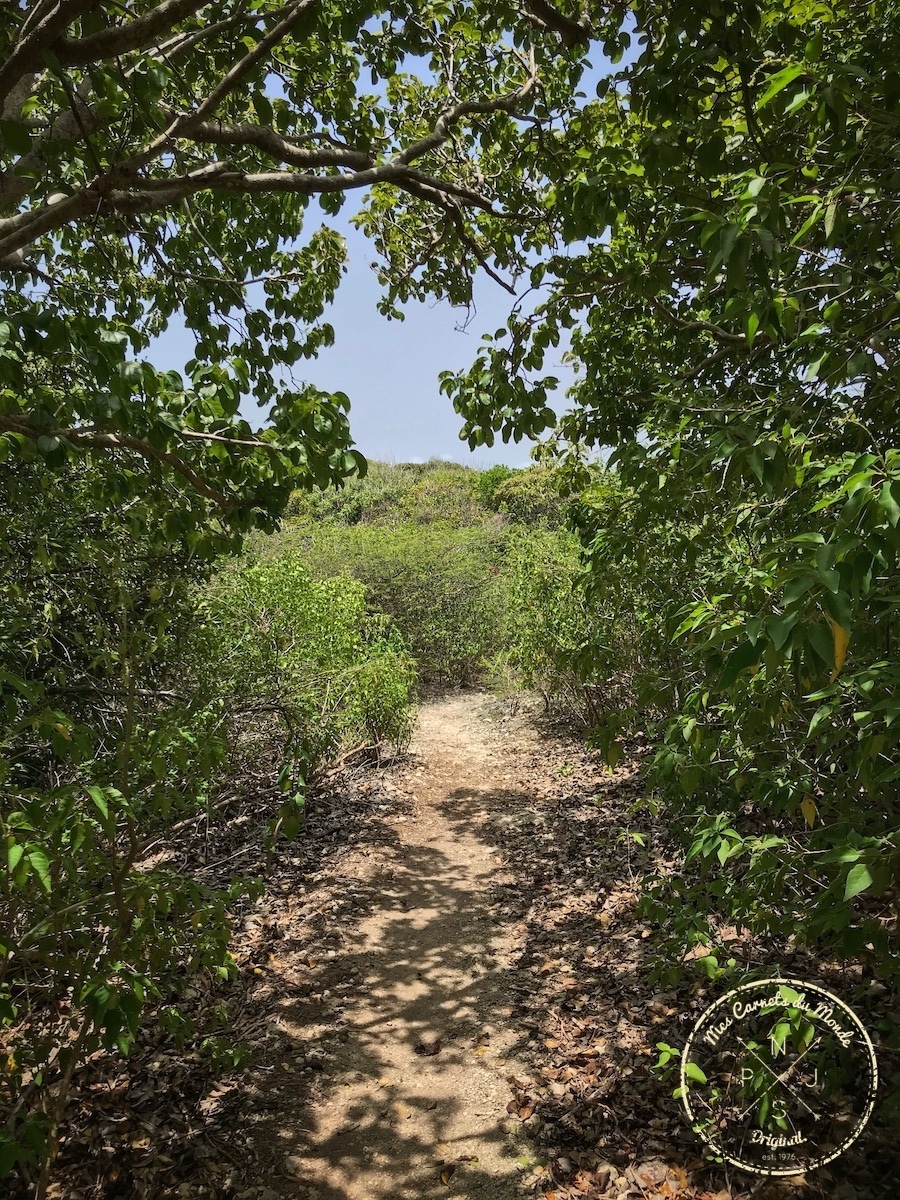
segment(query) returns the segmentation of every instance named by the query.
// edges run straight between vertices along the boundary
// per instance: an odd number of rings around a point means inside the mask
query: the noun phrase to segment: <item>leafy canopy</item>
[[[541,431],[553,422],[545,401],[557,381],[545,373],[548,357],[567,335],[580,377],[549,447],[581,478],[590,451],[608,445],[624,488],[617,514],[587,496],[581,523],[596,595],[603,597],[611,570],[630,563],[647,592],[638,608],[641,720],[658,719],[657,778],[686,812],[692,873],[683,882],[683,934],[710,943],[703,914],[769,932],[792,933],[894,970],[889,932],[897,927],[900,848],[896,814],[900,611],[900,450],[897,396],[900,342],[896,205],[900,32],[897,4],[861,5],[845,0],[737,0],[707,4],[635,3],[620,13],[633,53],[556,136],[559,168],[543,195],[571,251],[536,263],[530,276],[542,302],[519,306],[464,377],[444,377],[472,445]],[[670,920],[671,901],[656,914]]]
[[[197,498],[177,530],[207,542],[210,512],[226,531],[271,525],[294,484],[324,485],[365,469],[348,433],[346,396],[323,394],[294,378],[293,368],[334,337],[323,314],[341,279],[346,247],[335,229],[309,222],[310,200],[334,216],[351,190],[369,196],[361,222],[386,258],[387,308],[412,295],[437,294],[465,304],[473,270],[483,267],[509,287],[535,234],[520,239],[510,231],[537,228],[544,214],[539,193],[513,164],[522,133],[540,156],[538,133],[567,99],[578,74],[587,25],[542,3],[471,2],[391,5],[313,0],[228,0],[213,7],[196,0],[118,4],[38,0],[0,13],[0,276],[4,310],[0,344],[0,454],[43,455],[53,467],[85,448],[111,454],[118,465],[143,464],[131,483],[111,479],[107,500],[129,502],[147,471]],[[187,379],[155,369],[142,355],[177,313],[196,341]],[[262,433],[237,415],[242,397],[253,397],[269,417]]]

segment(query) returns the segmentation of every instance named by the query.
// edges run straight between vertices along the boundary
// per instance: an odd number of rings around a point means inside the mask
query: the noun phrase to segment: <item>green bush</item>
[[[499,503],[496,497],[497,490],[500,485],[517,473],[515,469],[500,464],[478,472],[475,484],[476,492],[484,508],[494,512],[498,511]]]
[[[526,470],[516,471],[495,483],[492,494],[492,505],[500,512],[507,515],[512,522],[533,528],[546,528],[559,529],[566,525],[573,498],[566,490],[561,474],[553,468],[544,466],[532,466]]]
[[[892,450],[881,458],[839,451],[844,432],[837,424],[833,441],[824,422],[817,443],[784,425],[779,437],[741,442],[728,430],[730,462],[724,479],[710,468],[722,450],[687,441],[634,448],[623,464],[632,483],[615,512],[581,509],[582,532],[596,590],[612,575],[631,572],[640,583],[633,609],[642,663],[639,702],[628,715],[649,724],[657,746],[649,777],[667,801],[674,828],[684,845],[686,871],[652,886],[650,912],[666,927],[675,945],[715,946],[722,926],[741,927],[759,935],[814,945],[820,955],[860,961],[895,983],[900,857],[895,809],[900,741],[898,669],[891,652],[900,637],[898,582],[900,455]],[[665,493],[650,485],[665,469],[670,476]]]
[[[134,1040],[144,1005],[177,993],[190,971],[228,976],[227,894],[212,891],[170,867],[136,868],[150,836],[183,812],[203,811],[225,760],[223,713],[217,693],[195,688],[184,655],[198,616],[190,597],[208,574],[210,560],[196,554],[197,539],[167,535],[155,518],[164,502],[174,523],[182,514],[163,484],[146,486],[119,510],[94,508],[94,497],[121,469],[109,460],[52,472],[38,462],[11,461],[0,467],[0,546],[5,568],[5,597],[0,612],[0,952],[0,1025],[7,1057],[0,1078],[0,1107],[6,1116],[0,1138],[0,1177],[16,1167],[31,1170],[49,1151],[74,1069],[99,1048],[127,1052]]]
[[[457,528],[482,523],[486,515],[480,502],[476,487],[477,474],[470,469],[453,464],[437,464],[420,476],[402,497],[398,507],[401,520],[421,524],[447,524]]]
[[[502,533],[477,527],[461,529],[431,525],[401,525],[390,528],[375,527],[294,529],[275,542],[269,550],[301,562],[319,579],[343,573],[362,582],[370,607],[389,615],[416,661],[423,682],[470,685],[482,679],[486,662],[505,638],[505,580],[502,569],[505,540]]]
[[[440,522],[460,526],[482,523],[489,514],[481,501],[478,486],[479,474],[468,467],[436,459],[423,463],[370,463],[365,477],[352,476],[341,486],[315,492],[299,491],[293,494],[286,513],[289,522],[303,524],[324,522],[337,525],[423,523]]]
[[[297,557],[279,556],[264,562],[245,562],[224,572],[207,591],[202,605],[206,620],[196,648],[195,661],[208,663],[207,687],[216,686],[225,700],[238,704],[250,701],[280,710],[290,726],[292,743],[310,765],[352,744],[404,746],[410,736],[415,670],[397,629],[383,615],[367,610],[364,586],[351,578],[315,578]]]
[[[50,1153],[73,1073],[85,1058],[101,1049],[126,1054],[133,1044],[146,1006],[172,1006],[196,971],[224,979],[230,974],[228,909],[246,886],[216,892],[168,865],[148,867],[145,848],[164,840],[174,821],[214,810],[216,797],[239,784],[250,753],[258,754],[285,795],[278,830],[289,834],[299,826],[308,778],[320,760],[343,746],[401,744],[409,737],[415,671],[395,629],[366,610],[363,587],[352,579],[314,580],[296,563],[233,564],[208,583],[216,559],[200,555],[194,534],[174,535],[181,512],[164,484],[143,488],[119,511],[92,507],[99,474],[120,469],[109,459],[54,473],[39,464],[17,462],[0,465],[0,546],[6,569],[0,632],[0,1026],[5,1055],[0,1078],[0,1177],[16,1169],[33,1178]],[[163,530],[157,514],[166,506],[169,528]]]

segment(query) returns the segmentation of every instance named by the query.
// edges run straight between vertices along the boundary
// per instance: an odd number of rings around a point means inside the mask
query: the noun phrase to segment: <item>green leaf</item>
[[[859,863],[848,872],[844,895],[844,899],[849,900],[869,888],[873,882],[873,876],[868,866],[864,863]]]
[[[776,649],[780,650],[788,640],[792,630],[799,620],[799,615],[796,611],[781,616],[769,618],[766,623],[766,631]]]
[[[265,94],[260,92],[254,92],[251,96],[251,102],[256,113],[260,121],[263,125],[270,126],[273,121],[273,110],[271,102]]]
[[[701,1068],[694,1061],[688,1061],[684,1066],[685,1075],[690,1079],[702,1084],[707,1084],[707,1077]]]
[[[34,870],[48,895],[52,889],[51,878],[48,858],[44,852],[36,849],[30,850],[27,857],[32,869]]]
[[[5,146],[12,154],[19,155],[27,154],[31,148],[31,136],[27,126],[20,122],[11,120],[0,120],[0,139]]]
[[[783,69],[770,78],[766,89],[757,105],[757,110],[761,110],[785,88],[794,80],[807,71],[806,65],[793,65]]]
[[[900,480],[883,482],[879,495],[879,506],[885,514],[891,527],[896,527],[900,521]]]
[[[108,819],[109,815],[109,810],[108,801],[104,789],[95,785],[87,786],[87,791],[96,807],[100,812],[104,819]]]
[[[761,657],[762,649],[760,645],[747,641],[735,649],[728,658],[720,680],[720,685],[724,690],[732,686],[740,674],[749,667],[756,664]]]

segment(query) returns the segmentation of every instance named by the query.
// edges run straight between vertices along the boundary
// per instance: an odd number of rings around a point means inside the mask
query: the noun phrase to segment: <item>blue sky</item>
[[[525,441],[471,451],[458,437],[462,422],[437,387],[441,371],[466,369],[477,355],[482,335],[505,325],[514,298],[482,272],[476,282],[474,316],[443,302],[407,305],[405,321],[389,321],[377,311],[380,289],[371,264],[377,256],[365,237],[348,220],[357,207],[352,193],[340,217],[328,219],[347,239],[349,263],[334,304],[323,316],[335,329],[335,343],[311,362],[303,361],[294,368],[295,375],[325,391],[342,391],[349,396],[351,431],[360,450],[370,459],[399,462],[443,458],[481,467],[501,463],[516,467],[528,466],[531,443]],[[182,327],[173,324],[150,353],[157,367],[181,371],[193,354],[193,341]],[[565,389],[574,378],[573,370],[559,361],[566,347],[561,343],[555,359],[548,355],[544,371],[562,380],[553,405],[560,412],[566,407]],[[611,65],[598,53],[598,64],[589,65],[581,84],[582,95],[593,96],[596,82],[608,72]],[[257,407],[249,403],[241,412],[253,424],[260,422]],[[637,47],[632,45],[625,62],[636,56]]]
[[[482,333],[493,332],[506,322],[514,298],[482,272],[475,287],[476,311],[466,324],[467,312],[442,302],[408,304],[405,321],[389,321],[376,310],[381,290],[370,264],[377,256],[365,237],[343,215],[333,222],[348,241],[349,264],[334,303],[324,316],[335,328],[335,343],[313,360],[299,363],[294,373],[325,391],[344,391],[351,399],[350,426],[358,447],[368,458],[386,461],[413,461],[439,457],[482,467],[500,463],[518,467],[529,465],[529,442],[471,450],[458,438],[461,422],[448,398],[438,393],[439,372],[467,368],[476,356]],[[180,370],[193,355],[193,340],[182,327],[173,325],[156,343],[150,356],[159,368]],[[248,405],[243,414],[252,424],[260,420],[255,405]],[[552,371],[564,379],[570,373],[552,363]]]

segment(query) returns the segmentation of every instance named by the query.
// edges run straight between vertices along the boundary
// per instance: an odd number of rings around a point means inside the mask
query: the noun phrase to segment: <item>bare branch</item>
[[[705,359],[695,368],[690,371],[678,376],[679,382],[692,382],[714,365],[733,356],[735,352],[735,348],[730,346],[725,346]]]
[[[255,25],[259,23],[263,15],[258,12],[238,13],[191,32],[179,32],[155,48],[163,59],[171,59],[181,54],[201,41],[217,35],[236,26],[250,24]]]

